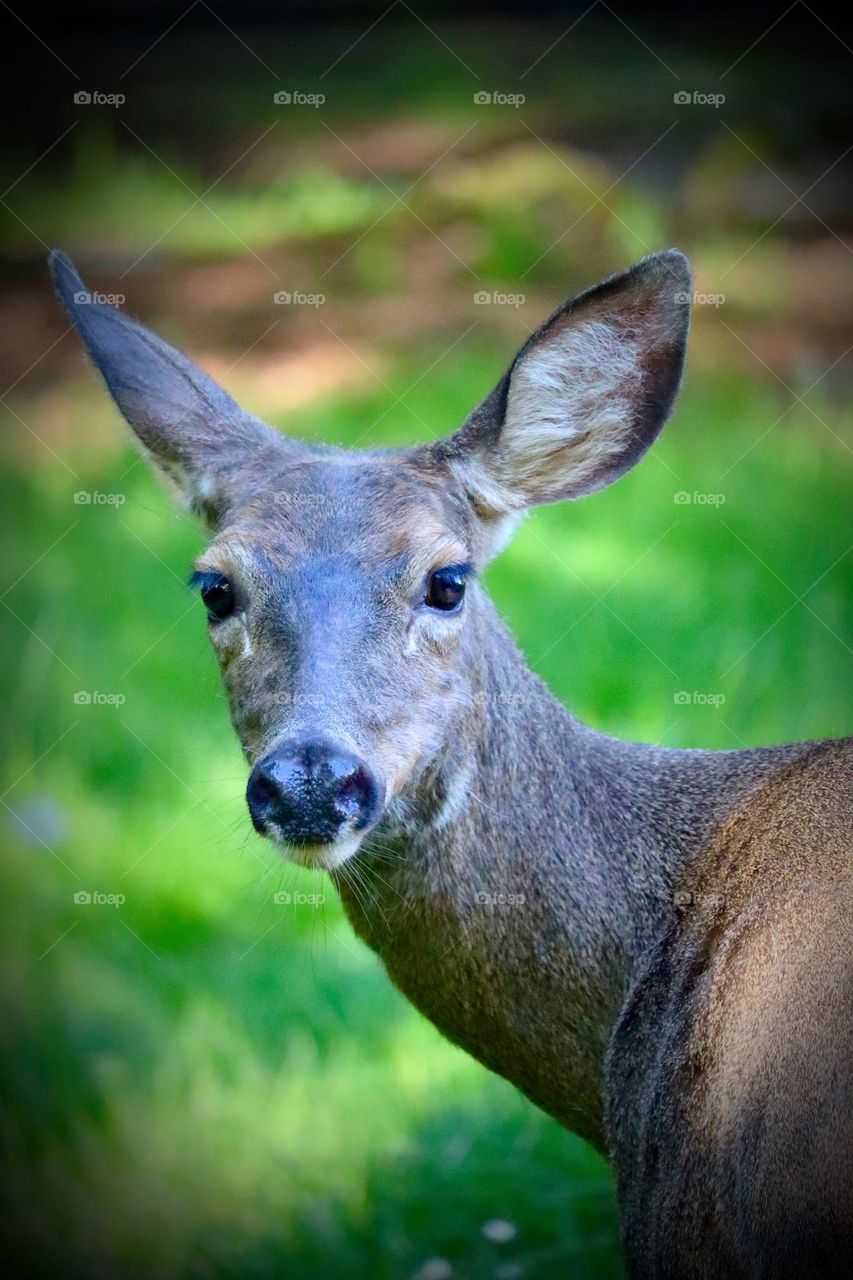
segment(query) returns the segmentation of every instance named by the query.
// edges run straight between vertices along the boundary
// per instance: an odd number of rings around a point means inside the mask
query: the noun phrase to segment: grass
[[[124,1276],[339,1275],[343,1257],[349,1274],[414,1275],[431,1258],[449,1258],[460,1275],[488,1276],[513,1263],[542,1280],[572,1261],[590,1276],[614,1274],[616,1225],[609,1173],[594,1154],[441,1039],[393,992],[376,961],[353,938],[325,884],[283,866],[245,830],[243,774],[198,608],[180,582],[199,540],[128,452],[106,458],[79,451],[80,482],[50,469],[8,477],[6,498],[15,520],[19,572],[77,520],[51,555],[32,568],[9,596],[10,606],[62,656],[59,663],[17,623],[4,666],[17,672],[11,699],[12,780],[25,774],[7,800],[25,825],[10,840],[3,910],[6,1135],[15,1175],[8,1194],[23,1244],[32,1256],[71,1275],[112,1267]],[[600,497],[535,514],[489,574],[491,588],[534,665],[579,714],[613,733],[679,744],[722,746],[842,732],[849,655],[835,636],[849,630],[850,560],[831,567],[846,546],[843,461],[836,441],[800,409],[772,441],[759,437],[780,411],[775,392],[700,377],[688,387],[675,424],[640,470]],[[482,386],[482,355],[461,355],[408,403],[439,431]],[[373,421],[374,401],[327,404],[301,420],[303,432],[353,440]],[[73,506],[76,484],[127,497],[124,506]],[[480,1227],[494,1217],[511,1221],[519,1233],[509,1245],[490,1244]],[[124,705],[74,705],[77,688],[124,692]],[[276,891],[327,895],[320,907],[278,905]],[[125,895],[121,906],[74,904],[78,890]],[[675,704],[681,689],[724,695],[720,706]],[[723,492],[723,505],[676,504],[680,492]],[[401,392],[421,371],[412,361],[394,372]],[[408,425],[395,422],[380,438],[406,435]]]
[[[44,439],[44,448],[19,426],[0,481],[7,528],[2,665],[6,719],[5,854],[0,905],[3,1197],[20,1274],[121,1275],[124,1280],[287,1276],[500,1280],[619,1276],[618,1230],[610,1171],[598,1156],[445,1041],[391,988],[377,960],[354,939],[325,881],[281,864],[249,831],[242,795],[245,777],[198,604],[183,583],[202,536],[174,509],[124,442],[106,398],[73,367],[46,362],[17,389],[16,412]],[[838,408],[829,379],[799,404],[723,333],[714,315],[697,317],[691,373],[674,421],[641,467],[599,496],[533,513],[487,579],[530,662],[577,715],[610,733],[674,745],[727,747],[845,733],[850,690],[849,411]],[[457,264],[412,275],[429,237],[398,210],[369,234],[326,285],[330,328],[382,355],[383,387],[340,385],[275,414],[281,430],[344,444],[400,444],[452,430],[497,377],[537,316],[508,321],[470,305],[474,282]],[[417,212],[457,237],[488,282],[514,284],[575,214],[577,190],[554,155],[519,147],[496,152],[507,117],[485,129],[482,147],[419,188]],[[389,192],[302,154],[289,177],[221,185],[209,203],[254,251],[295,254],[303,288],[390,204]],[[35,179],[19,192],[27,222],[90,253],[136,254],[192,200],[150,155],[89,137],[54,203]],[[656,244],[681,238],[666,192],[638,183],[621,189],[529,277],[547,309],[558,291],[643,252],[636,235]],[[371,70],[387,92],[383,104],[358,97],[358,59],[337,110],[366,127],[405,102],[415,120],[456,125],[464,76],[406,37],[401,58]],[[653,137],[664,92],[652,66],[614,78],[613,100],[586,92],[598,73],[581,61],[577,107],[583,128],[613,129],[632,103]],[[171,278],[245,252],[210,212],[196,208],[159,249]],[[795,249],[778,231],[762,242],[762,297],[736,272],[728,283],[733,327],[769,324],[768,298],[785,300],[784,265]],[[749,246],[753,230],[720,222],[703,226],[692,245],[711,275]],[[391,299],[406,320],[432,289],[459,311],[409,332],[366,304]],[[544,134],[563,104],[557,63],[538,84],[535,121]],[[205,189],[209,156],[168,155],[192,190]],[[259,305],[222,361],[228,367],[267,325]],[[256,100],[241,80],[230,100],[238,122],[258,123]],[[276,902],[279,893],[326,895],[320,904]],[[597,158],[583,174],[604,190],[606,162]],[[482,1228],[496,1218],[512,1224],[502,1244]],[[234,370],[251,404],[255,365]],[[119,496],[113,502],[74,503],[76,491]],[[120,903],[74,901],[78,893],[120,896]],[[106,694],[112,701],[75,702],[79,690]],[[318,321],[299,341],[329,341]],[[340,297],[365,311],[333,311]],[[302,120],[298,139],[321,136]]]

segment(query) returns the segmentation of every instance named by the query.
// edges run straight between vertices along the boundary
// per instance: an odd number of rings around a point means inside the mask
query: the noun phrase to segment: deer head
[[[194,572],[230,703],[232,720],[251,768],[246,797],[254,826],[303,864],[334,868],[344,862],[446,747],[461,711],[473,701],[471,653],[482,643],[480,570],[506,541],[521,513],[535,504],[582,496],[612,482],[642,456],[660,431],[679,386],[688,328],[690,275],[685,256],[672,250],[654,255],[563,305],[525,344],[498,385],[455,433],[435,444],[409,449],[354,452],[308,446],[288,439],[246,412],[184,356],[114,308],[91,301],[73,267],[59,252],[50,259],[57,290],[98,370],[148,458],[213,535]]]

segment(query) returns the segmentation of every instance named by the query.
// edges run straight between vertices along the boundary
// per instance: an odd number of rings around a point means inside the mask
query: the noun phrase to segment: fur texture
[[[360,845],[348,836],[316,852],[333,877],[354,928],[382,958],[392,979],[442,1032],[613,1159],[618,1179],[629,1271],[638,1280],[789,1279],[838,1275],[850,1256],[851,848],[852,743],[805,744],[732,752],[675,751],[613,740],[575,721],[528,669],[475,576],[461,611],[445,616],[425,605],[424,585],[433,569],[463,561],[481,569],[528,504],[578,496],[615,479],[651,446],[674,400],[685,354],[689,270],[682,254],[657,254],[561,307],[526,344],[501,382],[455,434],[429,448],[355,455],[292,444],[249,417],[186,360],[118,313],[74,302],[80,282],[64,258],[53,263],[58,289],[111,393],[159,468],[176,479],[216,533],[197,566],[230,579],[236,611],[210,630],[246,759],[255,763],[284,739],[321,732],[369,764],[386,796],[381,818]]]

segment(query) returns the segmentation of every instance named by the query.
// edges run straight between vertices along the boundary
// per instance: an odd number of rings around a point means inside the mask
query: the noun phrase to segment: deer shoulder
[[[778,1277],[821,1280],[849,1273],[853,1227],[853,1113],[849,1072],[853,1045],[853,739],[817,744],[759,789],[731,815],[691,868],[674,897],[676,920],[647,957],[613,1034],[608,1060],[608,1120],[623,1209],[626,1250],[635,1277]]]

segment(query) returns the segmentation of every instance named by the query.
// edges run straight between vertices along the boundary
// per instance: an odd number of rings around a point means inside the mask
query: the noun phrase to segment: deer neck
[[[357,866],[335,874],[345,907],[358,934],[380,954],[394,983],[449,1037],[520,1088],[569,1127],[603,1148],[602,1063],[607,1042],[641,953],[657,935],[671,909],[672,886],[693,849],[700,845],[713,814],[691,794],[690,780],[710,753],[679,752],[617,741],[589,729],[569,715],[526,664],[487,598],[480,596],[466,656],[472,700],[447,735],[445,750],[357,856]]]

